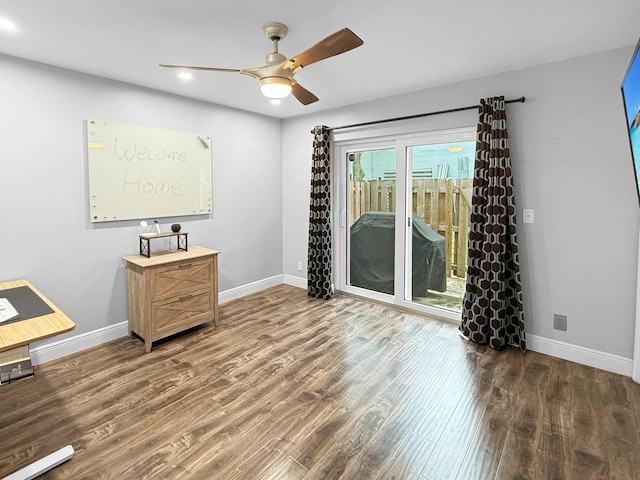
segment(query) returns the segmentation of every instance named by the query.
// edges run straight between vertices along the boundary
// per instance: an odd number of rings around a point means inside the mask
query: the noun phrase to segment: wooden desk
[[[10,363],[15,360],[28,359],[31,366],[28,348],[30,343],[70,331],[75,328],[75,324],[26,279],[0,283],[0,298],[3,297],[2,290],[25,286],[29,287],[37,295],[52,309],[53,313],[43,315],[6,324],[0,324],[0,363]],[[74,451],[72,446],[68,445],[63,448],[45,457],[10,475],[7,479],[16,480],[32,479],[44,473],[58,465],[72,458]]]
[[[72,321],[27,280],[15,280],[0,283],[0,297],[2,297],[2,290],[23,286],[27,286],[35,293],[52,309],[53,313],[6,324],[0,324],[0,362],[13,360],[11,353],[14,351],[23,358],[22,352],[27,351],[30,343],[44,339],[73,330],[76,324]]]

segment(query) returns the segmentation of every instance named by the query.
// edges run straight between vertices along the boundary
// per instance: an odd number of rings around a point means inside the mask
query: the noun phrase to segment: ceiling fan
[[[288,27],[282,23],[270,22],[263,26],[264,33],[273,43],[273,52],[266,55],[264,66],[245,69],[235,69],[195,66],[159,64],[161,67],[183,69],[239,73],[256,78],[260,83],[262,93],[269,98],[283,98],[292,93],[296,99],[306,106],[319,100],[316,96],[304,88],[295,80],[294,75],[303,68],[321,60],[344,53],[360,46],[365,43],[347,27],[338,31],[299,54],[289,59],[278,51],[278,42],[284,38],[288,31]]]

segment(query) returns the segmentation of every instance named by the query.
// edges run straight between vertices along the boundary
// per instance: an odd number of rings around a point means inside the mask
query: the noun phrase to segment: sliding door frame
[[[348,260],[349,242],[348,208],[349,194],[347,190],[348,178],[348,153],[355,151],[366,151],[386,149],[396,149],[396,177],[399,177],[397,150],[394,138],[376,138],[341,142],[334,144],[335,162],[333,185],[336,185],[337,195],[332,198],[337,199],[337,205],[334,205],[334,223],[337,227],[334,231],[334,269],[336,288],[341,291],[365,297],[386,303],[394,303],[395,291],[393,295],[374,291],[355,286],[348,285],[347,281],[349,277],[348,272],[349,264]],[[395,252],[394,264],[402,259],[401,254],[396,247]],[[396,202],[396,224],[399,213],[404,207]],[[398,232],[396,228],[395,237],[395,245],[398,245]],[[400,285],[396,280],[394,290]],[[395,272],[399,271],[395,267]]]

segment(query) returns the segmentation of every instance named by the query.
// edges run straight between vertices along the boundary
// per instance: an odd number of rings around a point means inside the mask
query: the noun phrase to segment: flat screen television
[[[631,151],[632,160],[639,202],[640,200],[640,51],[640,40],[635,49],[622,83],[621,88],[627,123],[627,128]]]

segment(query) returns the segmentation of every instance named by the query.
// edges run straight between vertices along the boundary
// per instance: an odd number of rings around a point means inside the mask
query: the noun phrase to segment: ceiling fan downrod
[[[278,42],[284,38],[288,32],[288,27],[282,23],[274,22],[270,22],[263,25],[263,30],[266,36],[272,41],[274,51],[266,55],[265,59],[266,65],[273,65],[285,62],[288,58],[281,54],[280,55],[278,48]]]

